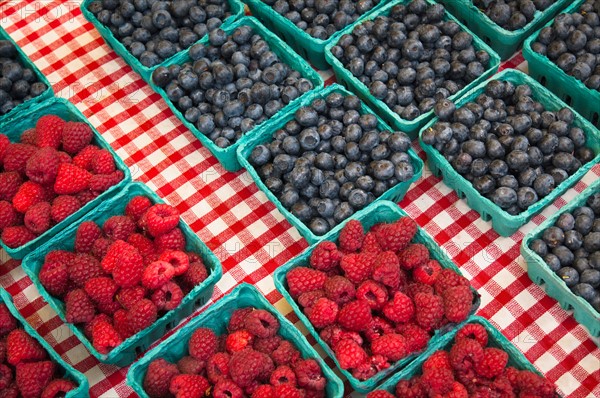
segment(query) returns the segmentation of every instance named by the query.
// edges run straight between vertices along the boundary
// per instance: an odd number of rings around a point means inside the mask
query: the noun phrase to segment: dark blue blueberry
[[[570,250],[565,246],[560,245],[552,249],[552,253],[557,256],[560,262],[562,267],[569,266],[573,265],[574,259],[574,255],[571,250]]]
[[[568,287],[573,287],[579,283],[579,274],[574,268],[570,267],[564,267],[556,271],[557,276],[562,280],[563,280]]]
[[[496,204],[502,208],[507,209],[516,204],[518,200],[517,192],[514,189],[506,187],[499,187],[491,194],[490,199]]]
[[[565,238],[564,233],[560,228],[553,226],[544,231],[542,236],[547,245],[551,248],[554,248],[558,246],[563,244]]]
[[[520,208],[524,210],[538,201],[538,196],[534,189],[527,187],[522,187],[517,190],[517,203]]]
[[[600,232],[592,232],[587,234],[584,238],[583,243],[583,247],[584,247],[586,251],[591,252],[589,253],[595,252],[600,250]]]
[[[329,231],[330,229],[329,223],[324,219],[319,217],[314,217],[310,222],[309,227],[312,232],[316,235],[321,236],[319,235],[323,235]]]
[[[541,257],[544,257],[547,253],[548,255],[548,248],[544,240],[540,239],[534,239],[530,244],[530,248],[537,254]]]
[[[352,208],[348,202],[342,202],[337,206],[336,207],[333,217],[336,222],[339,223],[343,221],[352,215],[354,212]]]
[[[558,273],[561,268],[561,266],[559,258],[555,255],[551,253],[546,254],[548,255],[543,256],[544,261],[547,265],[551,271],[556,272]]]
[[[578,296],[582,297],[585,301],[591,302],[597,299],[599,295],[598,290],[593,288],[594,287],[587,283],[580,283],[573,286],[571,285],[573,293],[574,293]]]

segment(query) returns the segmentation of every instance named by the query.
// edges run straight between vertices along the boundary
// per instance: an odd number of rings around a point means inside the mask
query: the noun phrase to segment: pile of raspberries
[[[135,196],[126,206],[124,215],[112,216],[105,221],[102,227],[91,221],[83,221],[76,231],[73,251],[55,250],[48,253],[39,274],[39,280],[49,293],[65,301],[65,315],[67,322],[82,326],[84,332],[98,352],[105,355],[127,338],[148,327],[164,314],[177,307],[188,292],[207,278],[208,272],[199,255],[185,250],[186,239],[179,225],[179,212],[168,204],[153,204],[147,196]]]
[[[474,296],[467,279],[450,269],[445,269],[434,259],[430,258],[429,250],[422,244],[411,242],[417,231],[417,224],[409,217],[403,217],[394,223],[374,225],[367,234],[358,220],[350,220],[341,231],[338,245],[329,241],[318,243],[310,257],[310,267],[297,267],[288,272],[286,277],[290,294],[303,309],[304,313],[319,332],[320,337],[332,348],[341,367],[351,372],[356,379],[365,380],[399,360],[426,347],[433,332],[446,324],[462,322],[468,317],[472,308]]]
[[[507,365],[509,358],[508,354],[500,348],[488,347],[488,335],[486,329],[480,324],[472,323],[466,325],[456,334],[454,343],[449,351],[441,350],[435,352],[423,363],[420,375],[407,380],[400,380],[395,388],[395,395],[383,390],[377,390],[368,394],[366,398],[425,398],[432,397],[473,398],[477,397],[530,398],[556,398],[554,385],[538,374],[527,370],[520,370]]]
[[[5,245],[11,248],[22,246],[62,221],[125,177],[123,172],[116,169],[114,158],[110,152],[93,144],[94,133],[87,123],[66,121],[55,115],[45,115],[38,119],[35,127],[22,133],[19,142],[11,142],[6,135],[0,133],[0,224],[1,238]]]
[[[292,343],[278,335],[279,322],[269,311],[250,307],[234,310],[229,321],[226,333],[218,337],[210,328],[200,328],[194,331],[188,343],[188,355],[180,358],[175,365],[162,358],[151,361],[143,381],[143,387],[150,398],[174,397],[179,398],[195,397],[234,398],[250,397],[255,398],[324,398],[327,380],[323,374],[318,362],[314,359],[303,359],[300,353]]]
[[[8,398],[55,398],[64,397],[67,392],[74,389],[78,386],[70,380],[59,377],[62,369],[49,359],[48,354],[40,344],[24,330],[18,327],[17,321],[11,314],[6,306],[0,303],[0,396]]]

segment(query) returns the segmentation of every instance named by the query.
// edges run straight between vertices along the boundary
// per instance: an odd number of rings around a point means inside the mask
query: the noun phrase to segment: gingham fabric
[[[259,190],[246,172],[227,173],[173,114],[162,99],[108,47],[93,26],[85,20],[79,8],[81,1],[17,0],[0,2],[1,24],[24,51],[49,79],[57,96],[67,98],[79,108],[130,167],[133,178],[146,184],[183,214],[183,218],[222,261],[224,273],[215,290],[213,300],[217,300],[242,281],[254,284],[283,313],[296,322],[290,308],[275,289],[271,275],[275,269],[302,251],[308,245]],[[524,235],[600,176],[598,165],[562,197],[509,238],[499,237],[486,222],[438,178],[425,168],[422,178],[413,185],[400,205],[446,250],[481,295],[482,301],[478,314],[490,319],[558,388],[564,396],[576,398],[600,397],[600,351],[588,332],[527,276],[525,262],[519,254],[519,246]],[[0,283],[14,297],[17,308],[64,359],[88,377],[91,397],[136,397],[125,383],[126,369],[98,363],[43,300],[17,263],[10,262],[0,267]],[[527,69],[521,56],[517,55],[502,67]],[[330,72],[321,72],[329,84],[334,80]]]

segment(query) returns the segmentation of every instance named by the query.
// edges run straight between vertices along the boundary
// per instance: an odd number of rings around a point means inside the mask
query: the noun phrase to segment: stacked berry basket
[[[0,293],[13,315],[0,304],[0,398],[34,397],[265,398],[340,398],[356,392],[372,398],[417,397],[600,397],[599,298],[600,133],[597,129],[598,36],[600,8],[599,0],[440,1],[424,0],[264,0],[86,0],[76,7],[27,1],[2,3],[4,31],[0,43],[0,243],[12,259],[0,264]],[[531,78],[519,49],[531,60]]]

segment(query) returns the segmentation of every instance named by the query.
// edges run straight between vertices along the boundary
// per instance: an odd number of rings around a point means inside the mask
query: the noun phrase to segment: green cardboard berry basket
[[[483,326],[486,330],[488,334],[488,347],[498,348],[504,350],[508,355],[508,361],[507,366],[511,366],[521,370],[527,370],[543,376],[524,355],[521,351],[517,348],[496,328],[487,320],[478,316],[472,316],[463,324],[477,324]],[[401,380],[408,380],[416,376],[421,375],[422,366],[426,359],[430,357],[433,353],[439,350],[450,350],[453,344],[455,336],[459,329],[458,328],[445,335],[440,337],[436,343],[431,345],[424,354],[400,371],[396,373],[378,388],[394,394],[397,383]],[[561,397],[557,393],[556,397]]]
[[[581,81],[567,74],[548,58],[544,55],[539,54],[533,51],[531,46],[538,39],[539,30],[530,36],[525,42],[523,48],[523,56],[528,61],[529,69],[529,74],[539,81],[551,91],[589,120],[598,128],[600,128],[600,91],[590,89]],[[575,13],[586,0],[575,0],[563,13],[570,14]],[[543,27],[550,26],[554,20],[552,20]]]
[[[252,17],[244,17],[223,29],[229,34],[241,26],[249,26],[268,43],[271,49],[279,58],[283,62],[299,73],[314,84],[314,88],[288,104],[277,112],[271,119],[265,121],[246,133],[233,144],[225,148],[220,148],[192,123],[186,120],[182,113],[168,97],[164,89],[157,86],[150,80],[149,85],[162,97],[173,112],[181,121],[219,161],[227,171],[238,171],[241,167],[235,154],[238,147],[248,140],[248,138],[270,127],[270,122],[279,115],[285,112],[296,103],[313,91],[323,87],[323,81],[319,74],[312,68],[284,42],[271,32],[266,29],[258,20]],[[169,66],[175,64],[182,64],[191,60],[185,51],[162,65]],[[208,38],[203,38],[199,43],[208,44]]]
[[[8,292],[0,288],[0,304],[4,303],[12,315],[21,325],[27,334],[29,335],[41,345],[48,354],[49,358],[59,366],[59,374],[63,377],[69,379],[79,386],[65,394],[65,398],[85,398],[89,397],[89,384],[87,378],[81,373],[65,362],[58,354],[39,334],[34,328],[32,328],[19,312],[14,305],[12,298]]]
[[[533,282],[539,285],[545,284],[545,289],[548,295],[556,299],[564,310],[573,309],[575,320],[589,329],[591,336],[600,337],[600,313],[594,309],[590,303],[573,293],[559,276],[551,270],[541,257],[530,248],[530,245],[533,240],[540,238],[545,230],[554,225],[560,216],[566,212],[572,211],[579,206],[584,206],[587,200],[592,194],[600,192],[600,180],[596,180],[592,184],[565,206],[555,213],[548,219],[525,236],[520,249],[522,255],[526,261],[528,273]]]
[[[246,168],[257,185],[274,204],[277,208],[310,244],[314,243],[322,239],[326,239],[339,231],[347,219],[322,236],[316,235],[298,218],[292,214],[266,186],[255,169],[248,160],[253,149],[260,144],[271,142],[273,133],[294,117],[295,112],[301,107],[310,105],[315,99],[327,97],[330,93],[341,93],[345,96],[354,95],[338,84],[334,84],[314,93],[310,96],[303,99],[279,118],[271,121],[268,127],[263,129],[256,135],[239,147],[238,152],[238,159],[242,167]],[[390,189],[374,201],[384,200],[401,201],[411,184],[420,178],[424,164],[411,147],[408,152],[414,171],[414,177],[407,181],[399,183]],[[379,131],[394,131],[363,102],[361,114],[369,113],[375,114],[379,122],[378,127]]]
[[[593,160],[585,164],[576,172],[560,184],[548,195],[540,200],[518,215],[512,215],[502,209],[489,199],[483,196],[462,176],[457,172],[441,153],[431,146],[426,144],[422,141],[421,136],[425,130],[432,127],[438,120],[434,119],[424,127],[420,134],[420,143],[427,155],[429,167],[436,176],[441,176],[446,184],[456,192],[460,198],[465,198],[470,207],[479,213],[486,222],[491,220],[493,229],[502,236],[510,236],[537,214],[561,195],[600,161],[600,132],[588,121],[574,111],[575,115],[574,125],[581,128],[585,132],[587,140],[586,146],[592,149],[596,155]],[[538,101],[548,109],[553,111],[566,107],[572,109],[544,87],[527,75],[517,70],[507,69],[495,76],[494,79],[511,82],[516,85],[525,84],[531,87],[534,99]],[[484,91],[488,81],[484,81],[456,101],[457,108],[471,101]]]
[[[304,58],[310,61],[313,66],[321,70],[329,69],[330,65],[325,56],[325,49],[328,44],[337,41],[341,31],[336,32],[326,40],[319,39],[311,36],[303,30],[299,28],[287,18],[277,12],[270,6],[266,4],[261,0],[243,0],[248,6],[253,14],[272,31],[278,34],[285,42],[290,44],[294,50]],[[379,4],[375,5],[371,10],[364,14],[359,19],[371,13],[384,6],[386,0],[381,0]]]
[[[111,216],[124,214],[124,209],[131,198],[140,195],[148,197],[154,203],[165,203],[144,184],[135,182],[125,186],[120,194],[111,200],[107,201],[49,241],[43,246],[26,257],[22,265],[23,269],[31,279],[42,296],[51,306],[90,352],[95,357],[101,362],[121,366],[126,366],[133,362],[139,354],[146,350],[153,342],[161,338],[165,333],[198,308],[203,306],[211,298],[216,282],[222,277],[222,266],[217,258],[184,221],[180,219],[179,225],[186,239],[186,250],[199,253],[209,273],[207,279],[190,291],[183,299],[178,307],[168,312],[160,318],[151,326],[124,340],[122,344],[106,354],[99,353],[92,345],[90,341],[79,327],[67,322],[65,316],[65,302],[51,295],[40,282],[38,275],[43,265],[45,257],[52,250],[73,250],[75,235],[78,227],[84,221],[93,221],[101,225]]]
[[[358,20],[355,24],[351,25],[343,30],[337,38],[326,46],[325,51],[325,55],[328,62],[332,65],[337,81],[343,84],[365,101],[376,113],[380,115],[393,127],[408,134],[413,139],[417,137],[419,129],[434,116],[433,110],[425,113],[413,120],[408,120],[404,119],[387,106],[383,101],[376,98],[371,95],[368,87],[357,79],[333,54],[331,50],[337,43],[340,37],[345,34],[351,34],[355,27],[366,21],[375,19],[380,16],[388,15],[391,9],[396,5],[409,3],[412,0],[396,0]],[[490,63],[485,73],[452,96],[448,98],[453,100],[462,96],[470,91],[476,85],[496,73],[500,64],[500,58],[491,48],[475,35],[473,33],[473,44],[476,50],[484,50],[490,54]],[[459,24],[463,31],[472,33],[452,15],[447,10],[445,20],[452,20]],[[436,4],[431,0],[425,0],[430,4]]]
[[[307,265],[311,254],[317,243],[304,250],[301,254],[277,269],[274,274],[275,287],[289,303],[302,323],[325,352],[332,358],[339,370],[348,380],[353,389],[360,393],[366,393],[375,389],[383,380],[396,371],[403,368],[414,360],[427,354],[431,350],[427,348],[421,353],[415,353],[401,360],[367,380],[361,381],[352,376],[350,372],[341,368],[332,349],[323,341],[316,330],[289,293],[286,278],[287,273],[294,268]],[[388,201],[381,201],[360,214],[356,214],[352,218],[360,221],[366,231],[376,224],[381,223],[391,223],[402,217],[409,217],[396,203]],[[437,260],[443,268],[451,269],[461,275],[457,267],[434,239],[418,226],[416,235],[413,241],[425,245],[430,252],[432,258]],[[442,336],[463,324],[449,324],[442,329],[436,330],[427,347],[436,346]],[[480,295],[472,288],[474,296],[474,301],[470,316],[476,311],[480,304]],[[339,230],[322,240],[337,241],[339,237]]]
[[[4,115],[0,116],[0,123],[11,118],[17,113],[26,109],[33,105],[37,104],[54,95],[52,88],[48,80],[25,54],[22,50],[4,29],[0,26],[0,40],[6,40],[12,43],[16,50],[17,54],[17,58],[20,62],[22,66],[32,70],[39,82],[43,83],[48,87],[43,93],[36,97],[34,97],[20,104]]]
[[[152,73],[154,69],[177,57],[180,54],[187,53],[187,49],[182,51],[163,61],[163,62],[152,67],[146,67],[136,58],[130,52],[120,40],[116,38],[109,28],[104,25],[89,11],[88,6],[95,0],[84,0],[81,6],[81,10],[85,18],[94,25],[109,46],[136,72],[147,82],[150,82]],[[228,0],[231,15],[223,21],[221,28],[225,28],[232,23],[244,15],[244,5],[238,0]]]
[[[201,327],[210,328],[219,336],[227,331],[227,325],[233,312],[239,308],[252,307],[268,311],[276,317],[280,324],[279,335],[285,339],[293,343],[305,359],[315,359],[319,364],[327,381],[325,395],[329,398],[342,398],[344,391],[342,382],[328,366],[297,328],[275,308],[269,302],[254,286],[242,283],[203,313],[194,318],[168,338],[148,352],[138,361],[132,365],[127,374],[127,382],[141,398],[149,398],[143,388],[143,381],[150,363],[155,360],[161,358],[174,363],[184,356],[188,354],[188,341],[195,330]]]
[[[502,60],[508,59],[518,51],[522,42],[542,25],[552,18],[561,10],[570,4],[571,0],[558,0],[544,11],[536,11],[533,20],[520,29],[512,31],[501,27],[490,19],[484,12],[473,4],[473,0],[439,0],[438,2],[447,7],[449,11],[499,54]]]
[[[87,123],[92,129],[94,133],[93,143],[110,152],[115,160],[116,169],[123,171],[124,176],[123,180],[110,188],[91,201],[86,204],[80,209],[33,240],[17,248],[9,248],[0,239],[0,245],[12,258],[21,259],[45,243],[52,237],[76,221],[96,207],[122,190],[131,178],[129,169],[122,160],[76,107],[65,99],[53,97],[39,103],[35,104],[28,108],[24,108],[15,113],[7,120],[0,121],[0,130],[3,134],[7,135],[11,142],[18,142],[22,133],[28,129],[35,127],[37,121],[41,116],[53,114],[58,116],[65,120]]]

